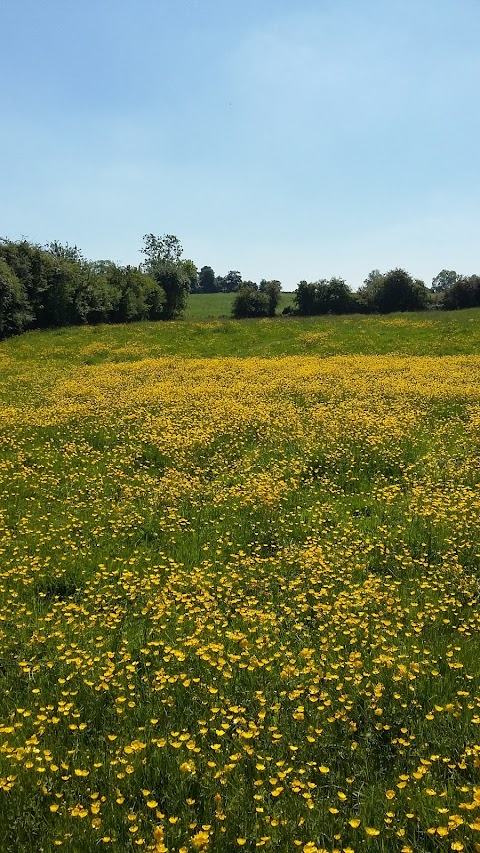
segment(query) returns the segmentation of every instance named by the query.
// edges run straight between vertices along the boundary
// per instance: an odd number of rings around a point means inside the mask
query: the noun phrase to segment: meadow
[[[236,850],[317,853],[398,853],[480,851],[480,588],[479,584],[480,310],[365,317],[152,323],[33,332],[0,344],[0,851],[151,851],[158,853],[231,853]]]

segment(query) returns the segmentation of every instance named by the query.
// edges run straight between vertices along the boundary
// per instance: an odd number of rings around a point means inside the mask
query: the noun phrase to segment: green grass
[[[310,355],[324,357],[349,354],[380,355],[391,353],[422,356],[437,355],[468,355],[480,353],[480,308],[466,311],[396,314],[379,317],[358,315],[304,318],[278,317],[272,320],[213,320],[198,322],[185,320],[166,323],[137,323],[115,326],[74,327],[32,333],[0,343],[0,352],[22,362],[30,360],[34,363],[39,359],[81,364],[92,364],[113,361],[128,361],[145,357],[146,352],[152,357],[175,355],[183,357],[273,357],[289,355]],[[209,298],[201,295],[197,299]]]
[[[232,307],[235,296],[235,293],[216,293],[212,294],[191,294],[188,299],[187,307],[184,318],[188,321],[199,321],[215,319],[226,319],[231,317]],[[293,306],[293,293],[282,293],[280,299],[279,305],[276,313],[281,314],[284,308],[288,306]]]

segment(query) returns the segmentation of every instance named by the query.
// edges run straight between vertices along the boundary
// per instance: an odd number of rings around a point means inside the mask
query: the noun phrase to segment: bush
[[[304,281],[300,282],[295,293],[295,301],[299,315],[307,315],[338,314],[354,313],[358,308],[355,296],[343,279],[334,277],[329,280],[324,279],[311,283]]]
[[[232,316],[237,319],[261,317],[265,317],[269,316],[269,299],[267,294],[249,287],[241,287],[235,297],[232,307]]]
[[[32,317],[24,286],[4,260],[0,259],[0,339],[23,332],[30,325]]]
[[[453,310],[480,306],[480,276],[474,275],[469,277],[459,276],[457,281],[445,289],[442,299],[442,308],[446,310]]]
[[[1,278],[0,283],[0,336],[4,337],[31,328],[42,328],[102,322],[129,322],[135,320],[164,318],[176,315],[184,304],[187,274],[179,264],[162,263],[159,277],[165,275],[172,286],[169,303],[164,289],[158,280],[135,267],[120,267],[110,261],[87,262],[76,247],[62,246],[58,241],[44,248],[24,240],[16,242],[0,239]]]
[[[258,289],[268,297],[268,316],[273,317],[275,316],[276,310],[280,300],[281,290],[282,289],[280,281],[276,280],[272,280],[268,281],[263,278]]]
[[[385,313],[424,310],[428,306],[429,294],[423,282],[418,279],[414,280],[405,270],[397,268],[384,274],[374,271],[366,281],[364,287],[359,290],[358,295],[359,304],[363,306],[365,310],[372,312]]]

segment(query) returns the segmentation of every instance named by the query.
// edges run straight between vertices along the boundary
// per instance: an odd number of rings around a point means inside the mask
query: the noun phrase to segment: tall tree
[[[312,283],[300,282],[295,293],[295,300],[299,314],[306,315],[331,314],[339,314],[352,313],[358,310],[356,299],[351,290],[343,279],[334,277],[329,280],[322,279]]]
[[[212,293],[218,291],[214,270],[209,266],[203,266],[199,272],[198,283],[198,289],[200,293]]]
[[[146,258],[145,262],[147,266],[159,262],[169,262],[176,263],[180,262],[183,252],[183,248],[179,239],[174,235],[167,234],[160,237],[150,233],[143,236],[144,245],[140,251]]]
[[[4,260],[0,258],[0,339],[23,332],[31,324],[32,316],[23,284]]]
[[[180,263],[188,281],[188,289],[190,293],[195,293],[198,289],[198,271],[196,266],[191,259],[185,259],[180,261]]]
[[[297,286],[294,296],[294,302],[299,314],[308,316],[316,314],[316,284],[312,282],[308,282],[305,280],[301,280]]]
[[[445,291],[449,287],[455,284],[460,277],[454,270],[448,270],[444,269],[432,279],[432,291],[437,293]]]
[[[400,268],[396,268],[384,274],[380,274],[378,270],[374,270],[365,281],[364,287],[359,290],[357,297],[360,304],[368,311],[382,313],[422,310],[427,307],[428,299],[428,292],[423,282],[410,276],[408,272]]]
[[[222,288],[221,288],[223,292],[234,292],[238,291],[242,284],[242,277],[240,272],[236,270],[231,270],[223,277],[222,284]]]
[[[446,310],[451,310],[476,307],[480,305],[480,276],[473,275],[469,277],[463,276],[458,276],[456,281],[444,290],[442,297],[442,307]]]
[[[176,318],[184,312],[190,283],[188,272],[184,267],[181,257],[183,251],[180,241],[173,235],[166,235],[158,237],[150,233],[144,236],[144,244],[141,250],[145,257],[143,268],[145,272],[155,279],[165,293],[165,300],[163,308],[163,318],[168,320]]]
[[[268,281],[263,278],[260,283],[259,290],[267,295],[268,301],[268,314],[272,317],[275,315],[276,309],[280,300],[281,290],[282,289],[281,282],[277,280],[272,280]]]

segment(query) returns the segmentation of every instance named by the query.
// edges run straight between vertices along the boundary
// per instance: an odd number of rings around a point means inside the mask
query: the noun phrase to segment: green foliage
[[[334,277],[328,281],[324,279],[310,283],[302,280],[298,285],[295,298],[298,313],[305,316],[327,314],[342,314],[351,313],[359,309],[354,296],[350,289],[343,279]]]
[[[159,237],[151,233],[143,236],[144,245],[141,250],[146,259],[145,264],[147,267],[160,262],[180,263],[183,252],[183,248],[179,240],[176,236],[168,234]]]
[[[153,278],[165,293],[162,318],[168,320],[175,319],[183,314],[186,306],[187,295],[191,287],[192,275],[191,262],[181,261],[182,249],[179,239],[172,235],[165,235],[159,238],[152,234],[144,235],[144,246],[141,250],[145,257],[143,267],[144,271]]]
[[[214,270],[209,266],[203,266],[200,271],[198,279],[198,291],[201,293],[213,293],[218,290]]]
[[[166,299],[165,289],[152,277],[147,275],[142,275],[142,281],[143,295],[144,303],[147,309],[147,315],[150,320],[158,320],[163,319]]]
[[[191,259],[185,259],[180,262],[183,271],[187,279],[188,283],[188,290],[190,293],[198,291],[198,271],[196,266]]]
[[[96,265],[92,264],[84,267],[74,294],[74,324],[94,324],[113,321],[120,298],[120,293],[112,280],[116,268],[113,264],[102,274],[95,269]]]
[[[281,282],[277,280],[272,280],[268,281],[263,278],[260,283],[259,290],[267,295],[268,301],[268,316],[274,317],[280,300],[281,292]]]
[[[423,282],[417,279],[413,279],[405,270],[398,268],[381,275],[377,270],[373,271],[366,280],[363,287],[358,294],[358,302],[365,310],[384,314],[396,312],[424,310],[428,304],[428,292]]]
[[[45,248],[54,256],[61,259],[80,263],[85,260],[80,250],[76,245],[72,247],[68,243],[62,244],[58,241],[53,241],[48,243]],[[112,263],[110,262],[104,262],[100,261],[96,263]]]
[[[270,303],[268,295],[249,286],[242,286],[238,291],[234,300],[232,308],[232,316],[237,319],[261,317],[265,317],[269,316]]]
[[[183,314],[185,309],[188,291],[188,280],[180,265],[176,263],[166,261],[164,262],[158,262],[149,269],[150,276],[155,280],[165,293],[165,299],[163,309],[163,319],[168,320],[176,319]]]
[[[119,267],[111,261],[105,260],[90,262],[85,259],[77,247],[64,246],[57,241],[43,247],[23,241],[0,240],[0,262],[2,266],[1,305],[1,338],[31,328],[43,328],[102,322],[128,322],[144,319],[159,319],[165,316],[166,295],[160,283],[139,269],[132,267]],[[193,275],[193,264],[187,260],[182,276]]]
[[[240,272],[236,270],[231,270],[221,279],[220,290],[223,292],[235,292],[239,290],[242,285],[242,277]]]
[[[26,293],[22,283],[4,260],[0,258],[0,339],[23,332],[29,326],[31,319]]]
[[[434,293],[443,292],[454,284],[460,278],[454,270],[446,270],[444,269],[432,279],[432,285],[431,289]]]
[[[447,310],[452,310],[476,307],[480,305],[480,276],[476,275],[469,276],[471,277],[458,276],[455,282],[447,287],[443,292],[442,303],[442,307]]]

